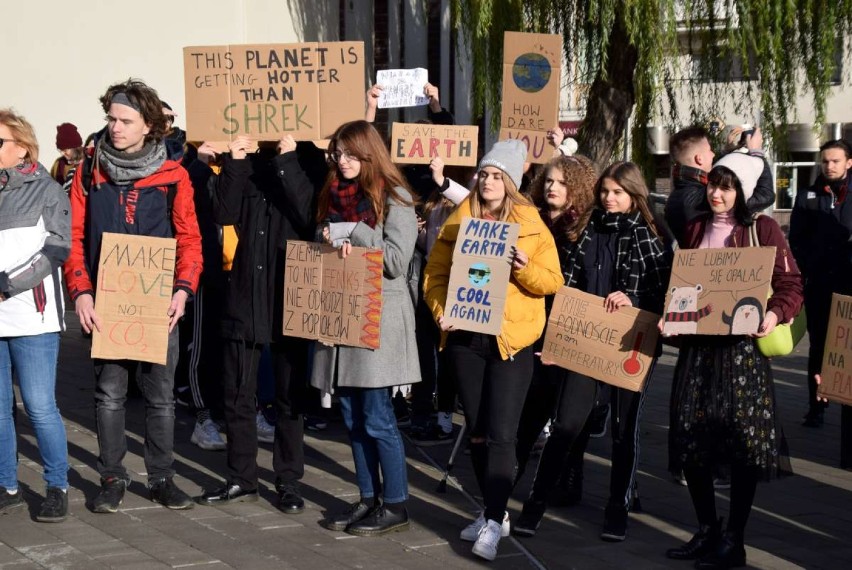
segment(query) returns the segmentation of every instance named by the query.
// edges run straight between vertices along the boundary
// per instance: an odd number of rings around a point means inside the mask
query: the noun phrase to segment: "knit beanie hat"
[[[70,123],[64,123],[58,126],[57,125],[56,145],[57,149],[62,150],[83,147],[83,142],[81,136],[78,131],[76,126]]]
[[[752,197],[757,184],[758,180],[764,169],[763,160],[758,157],[736,152],[734,152],[724,156],[715,163],[714,167],[719,166],[723,166],[729,169],[735,173],[741,184],[746,201]]]
[[[524,164],[527,156],[527,147],[523,141],[515,139],[506,139],[508,140],[499,141],[494,144],[491,149],[482,159],[479,164],[479,169],[489,166],[495,167],[506,173],[514,183],[516,188],[520,189],[522,181]]]

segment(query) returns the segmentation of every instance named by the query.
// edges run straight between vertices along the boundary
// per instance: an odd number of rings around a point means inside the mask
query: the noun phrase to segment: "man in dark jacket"
[[[99,449],[98,468],[101,478],[101,490],[93,502],[93,511],[101,513],[116,512],[130,481],[123,461],[126,451],[124,406],[130,373],[139,368],[139,380],[146,403],[145,462],[151,499],[171,509],[187,509],[193,506],[192,500],[173,483],[173,451],[174,415],[173,381],[178,354],[178,322],[183,315],[187,298],[196,291],[202,270],[201,240],[194,207],[192,186],[186,172],[177,161],[168,159],[164,141],[166,122],[157,92],[140,81],[129,80],[109,87],[100,100],[107,117],[107,127],[93,151],[91,171],[88,166],[78,169],[71,187],[72,221],[72,250],[64,268],[69,293],[84,332],[102,331],[101,320],[95,310],[95,291],[102,234],[106,232],[176,239],[175,275],[170,308],[167,365],[159,365],[129,360],[95,359],[96,405]]]
[[[710,211],[706,198],[707,174],[712,169],[714,154],[710,144],[709,134],[703,127],[694,126],[682,130],[671,136],[669,143],[672,165],[672,191],[666,203],[664,215],[665,221],[678,244],[682,246],[685,228],[688,222],[702,214]],[[753,195],[746,203],[751,212],[759,212],[773,204],[775,200],[774,186],[771,171],[761,148],[763,140],[759,129],[755,129],[754,134],[746,136],[745,146],[733,152],[744,152],[764,159],[764,169],[759,179]]]
[[[276,150],[264,147],[257,153],[248,153],[251,141],[242,135],[231,142],[213,195],[213,211],[216,224],[236,226],[240,238],[226,289],[222,319],[223,353],[222,369],[227,442],[227,477],[224,485],[195,499],[201,504],[216,505],[237,501],[256,501],[258,496],[257,435],[255,398],[258,366],[263,346],[268,344],[272,354],[276,387],[275,406],[277,417],[273,447],[273,460],[279,509],[288,514],[301,513],[304,507],[298,483],[304,471],[302,401],[307,382],[308,343],[304,340],[282,336],[285,255],[287,240],[311,239],[313,234],[316,190],[321,187],[326,168],[323,152],[310,143],[297,144],[289,134],[281,139]]]
[[[808,365],[809,407],[803,426],[820,427],[823,422],[825,404],[816,399],[817,384],[813,376],[821,370],[832,293],[852,294],[852,205],[847,199],[852,165],[852,149],[847,141],[835,140],[826,143],[820,148],[821,173],[811,187],[797,193],[791,217],[789,235],[790,246],[805,280],[804,294],[810,345]],[[852,429],[852,409],[844,405],[842,415]],[[852,467],[852,449],[840,460],[847,467]]]

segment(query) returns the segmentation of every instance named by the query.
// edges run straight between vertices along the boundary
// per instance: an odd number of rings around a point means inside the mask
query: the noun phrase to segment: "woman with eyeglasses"
[[[340,248],[342,257],[350,256],[353,246],[381,249],[383,254],[382,307],[380,322],[380,348],[373,349],[317,343],[311,384],[328,394],[338,395],[345,424],[349,432],[360,498],[341,512],[330,516],[321,523],[327,528],[362,536],[374,536],[410,528],[407,508],[408,488],[404,447],[396,421],[388,387],[421,381],[415,335],[415,317],[407,280],[409,264],[413,256],[418,230],[413,197],[377,131],[367,121],[354,121],[340,126],[329,143],[330,172],[318,199],[318,234],[324,242]]]
[[[515,465],[515,443],[520,415],[533,372],[533,344],[542,333],[546,320],[544,296],[554,294],[563,283],[554,239],[535,207],[519,192],[527,150],[523,141],[507,140],[496,143],[480,162],[477,186],[445,222],[434,245],[425,271],[424,294],[433,316],[443,332],[442,343],[456,378],[469,432],[471,458],[477,480],[484,499],[484,511],[461,532],[461,540],[474,542],[472,552],[482,558],[492,561],[496,556],[500,539],[509,533],[506,505],[512,489]],[[495,336],[454,329],[443,321],[453,252],[464,216],[520,224],[519,238],[507,261],[511,268],[500,333]]]
[[[648,190],[641,172],[634,163],[618,162],[605,169],[594,189],[596,207],[587,211],[579,222],[583,229],[571,252],[565,270],[566,285],[603,298],[602,302],[608,312],[615,312],[625,305],[660,313],[672,262],[657,233],[648,202]],[[626,537],[629,497],[638,461],[639,422],[645,394],[605,385],[587,376],[572,372],[564,379],[556,404],[556,415],[551,434],[543,450],[530,495],[513,530],[515,534],[529,537],[535,534],[546,510],[548,497],[562,472],[562,465],[567,454],[578,443],[587,419],[599,400],[601,391],[608,389],[612,412],[612,461],[609,495],[600,539],[607,541],[623,541]]]
[[[37,511],[36,520],[43,522],[59,522],[66,519],[68,507],[68,471],[66,431],[55,399],[56,371],[61,331],[65,330],[61,266],[70,253],[71,241],[70,202],[62,188],[38,161],[39,148],[33,128],[27,120],[9,109],[0,110],[0,515],[24,506],[23,494],[18,485],[16,434],[13,416],[13,368],[17,377],[24,406],[32,423],[43,464],[43,477],[46,483],[46,497]]]

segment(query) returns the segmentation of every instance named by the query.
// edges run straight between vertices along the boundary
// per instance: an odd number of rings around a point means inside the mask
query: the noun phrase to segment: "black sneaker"
[[[371,511],[373,507],[369,506],[365,501],[359,500],[347,506],[345,510],[340,513],[328,516],[325,520],[321,521],[320,525],[329,530],[336,531],[343,531],[351,524],[361,520],[367,516]]]
[[[47,487],[46,496],[40,507],[38,514],[36,516],[36,521],[43,522],[55,523],[64,521],[66,519],[68,510],[68,500],[66,491],[57,487]]]
[[[17,508],[24,506],[24,501],[22,497],[22,493],[20,489],[14,494],[10,494],[4,487],[0,486],[0,514],[6,514],[11,512]]]
[[[606,507],[605,512],[605,519],[602,531],[600,536],[602,540],[609,542],[619,542],[625,540],[626,536],[627,519],[628,515],[626,507],[611,505]]]
[[[521,515],[517,518],[512,526],[512,534],[517,536],[528,537],[534,536],[539,527],[544,514],[546,510],[546,502],[537,500],[530,498],[524,503]]]
[[[95,498],[93,502],[93,512],[98,513],[115,513],[122,502],[129,481],[116,477],[108,477],[101,481],[101,490]]]
[[[309,431],[317,432],[324,431],[328,426],[328,422],[323,418],[316,416],[304,415],[304,428]]]
[[[410,526],[409,516],[405,507],[392,510],[388,508],[383,503],[370,510],[368,514],[359,520],[348,525],[344,530],[349,534],[359,536],[377,536],[392,532],[396,532],[408,530]]]
[[[442,428],[435,424],[430,424],[425,429],[417,430],[412,430],[410,437],[415,446],[422,447],[427,447],[450,444],[454,441],[453,432],[445,432]]]
[[[149,482],[149,490],[151,500],[173,510],[182,510],[194,508],[194,503],[191,497],[178,488],[171,477],[167,477]]]

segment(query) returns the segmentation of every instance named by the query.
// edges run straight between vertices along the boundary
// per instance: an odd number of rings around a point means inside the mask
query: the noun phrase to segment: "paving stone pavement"
[[[674,483],[667,471],[668,400],[676,352],[667,347],[650,381],[642,423],[639,481],[641,511],[630,514],[627,540],[613,545],[598,538],[608,491],[609,438],[592,440],[586,458],[585,493],[580,506],[550,509],[534,539],[503,539],[497,560],[491,563],[476,560],[458,534],[478,510],[470,497],[478,494],[467,457],[460,454],[448,492],[435,492],[451,446],[420,449],[407,444],[411,498],[412,530],[376,538],[360,538],[325,530],[317,524],[327,510],[336,510],[357,497],[352,460],[343,424],[333,421],[327,431],[306,434],[307,462],[303,488],[308,508],[300,515],[285,515],[276,510],[270,447],[262,443],[258,459],[261,470],[260,502],[173,512],[148,501],[142,452],[144,406],[138,398],[128,402],[127,424],[129,453],[125,461],[133,480],[118,514],[93,514],[87,506],[98,490],[97,445],[93,422],[92,373],[87,341],[81,337],[73,312],[66,313],[70,331],[63,335],[56,393],[68,433],[70,462],[70,517],[62,524],[42,524],[32,520],[43,493],[39,455],[26,414],[18,413],[20,477],[28,508],[0,517],[0,568],[211,568],[388,569],[477,568],[691,568],[690,563],[666,560],[664,550],[689,538],[695,529],[694,515],[686,488]],[[805,370],[807,347],[805,340],[791,356],[776,361],[775,370],[780,413],[797,476],[760,485],[745,539],[750,568],[852,568],[852,472],[839,470],[839,406],[831,405],[823,429],[810,429],[799,426],[806,404]],[[184,410],[177,410],[175,454],[178,486],[194,495],[218,483],[224,470],[224,453],[203,451],[189,442],[194,420]],[[532,464],[509,502],[510,515],[517,517],[534,471]],[[721,515],[727,513],[727,491],[716,493]]]

